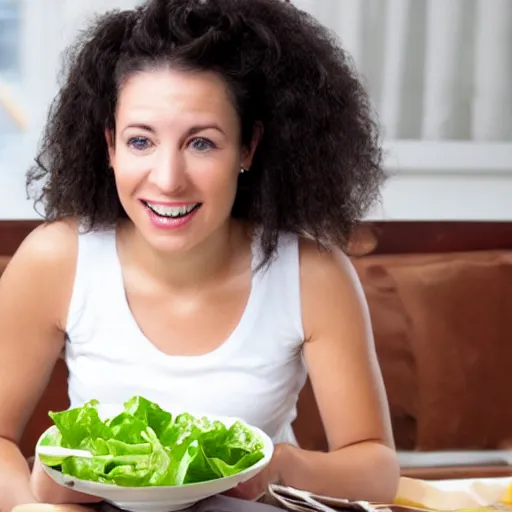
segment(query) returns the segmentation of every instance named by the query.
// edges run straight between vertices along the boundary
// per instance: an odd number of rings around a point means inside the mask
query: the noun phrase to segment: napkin
[[[378,510],[388,509],[388,505],[382,504],[377,505],[364,501],[353,501],[320,495],[286,486],[274,485],[269,487],[269,495],[280,507],[299,512],[331,512],[335,511],[354,512],[374,512]]]
[[[512,511],[512,478],[508,477],[492,478],[480,478],[445,480],[433,481],[401,477],[395,503],[424,510],[453,511],[465,509],[475,510],[489,508]]]

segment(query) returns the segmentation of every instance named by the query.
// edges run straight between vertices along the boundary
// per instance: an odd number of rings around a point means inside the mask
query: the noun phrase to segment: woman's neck
[[[250,248],[250,230],[244,225],[231,219],[226,225],[222,227],[201,243],[190,250],[182,253],[164,254],[151,247],[140,235],[133,224],[125,223],[118,232],[118,243],[121,249],[123,260],[130,264],[135,265],[154,279],[172,288],[194,288],[203,286],[207,283],[221,278],[229,272],[239,262],[247,262],[246,258],[240,258],[240,249]]]

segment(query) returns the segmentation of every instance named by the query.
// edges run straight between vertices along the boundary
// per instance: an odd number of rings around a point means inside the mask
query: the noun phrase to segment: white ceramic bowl
[[[249,425],[237,418],[191,413],[197,416],[204,416],[211,420],[219,420],[228,427],[236,421],[240,421],[250,429],[260,436],[264,445],[264,457],[253,466],[235,475],[202,483],[187,484],[179,486],[141,487],[125,487],[82,480],[62,473],[43,464],[44,470],[56,483],[90,495],[99,497],[119,508],[132,512],[170,512],[185,509],[204,499],[227,491],[255,476],[268,465],[273,453],[273,444],[270,438],[258,428]],[[118,414],[123,410],[123,406],[101,404],[98,408],[99,415],[104,419],[112,417]],[[40,438],[36,446],[36,455],[38,455],[39,445],[46,432]],[[50,429],[56,429],[53,425]]]

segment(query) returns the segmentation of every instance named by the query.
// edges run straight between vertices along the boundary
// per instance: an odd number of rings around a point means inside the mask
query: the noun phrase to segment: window
[[[19,53],[20,33],[20,4],[15,0],[0,0],[0,73],[4,76],[10,76],[19,80],[20,68],[20,57]]]
[[[20,3],[16,0],[0,0],[0,114],[0,135],[1,139],[0,146],[0,156],[6,151],[6,139],[19,136],[21,119],[16,115],[19,109],[13,91],[18,90],[21,77],[20,40],[21,36],[20,11]]]

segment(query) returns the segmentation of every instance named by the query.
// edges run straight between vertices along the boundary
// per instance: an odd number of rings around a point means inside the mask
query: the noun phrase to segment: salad
[[[143,397],[136,396],[125,402],[123,411],[115,417],[103,421],[98,414],[99,401],[93,400],[78,408],[49,413],[56,428],[50,428],[41,440],[40,445],[86,450],[93,454],[92,458],[75,457],[39,456],[42,463],[65,474],[84,480],[130,487],[161,486],[175,486],[203,482],[236,474],[252,466],[264,457],[262,440],[250,429],[239,421],[228,427],[221,422],[184,413],[175,416]]]

